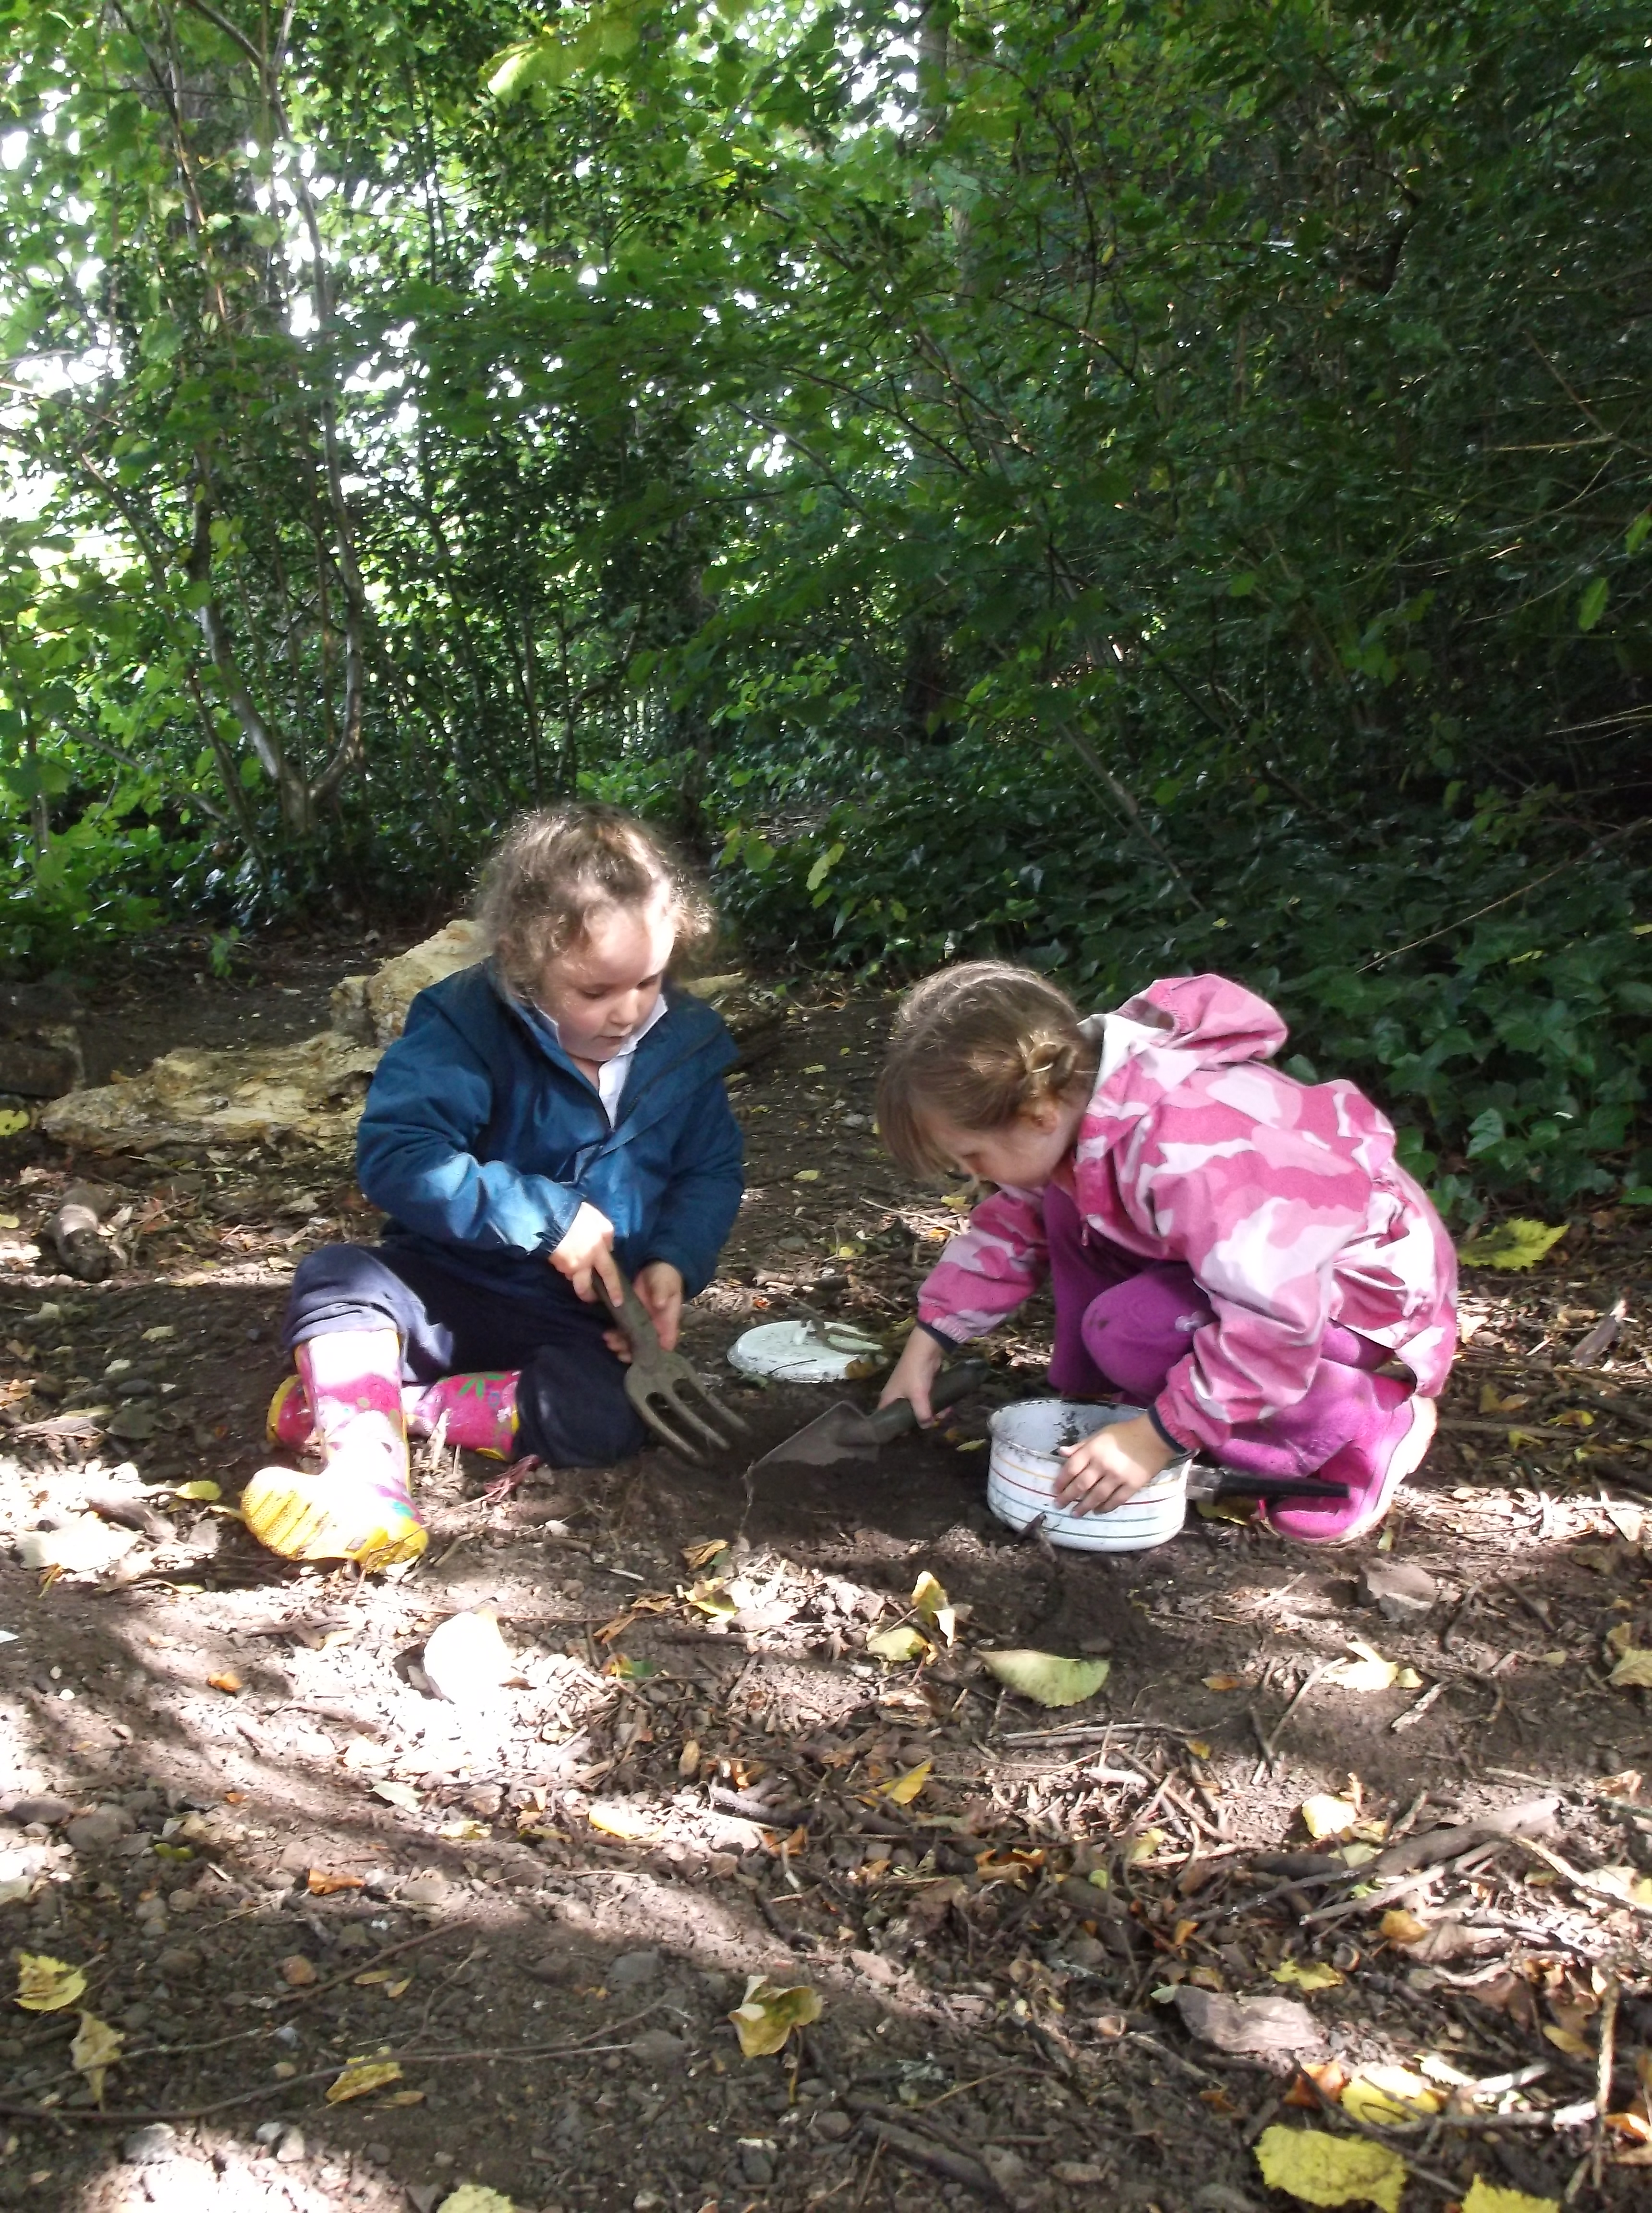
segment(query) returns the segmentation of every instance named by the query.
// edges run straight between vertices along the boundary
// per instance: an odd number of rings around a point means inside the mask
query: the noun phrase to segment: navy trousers
[[[607,1312],[582,1302],[547,1264],[547,1296],[528,1302],[515,1294],[492,1293],[454,1277],[429,1256],[389,1242],[379,1246],[329,1245],[306,1256],[296,1271],[283,1330],[289,1350],[314,1337],[345,1330],[394,1328],[402,1341],[402,1381],[419,1384],[477,1370],[518,1370],[519,1451],[556,1466],[603,1466],[637,1453],[647,1436],[625,1392],[625,1367],[603,1341]]]

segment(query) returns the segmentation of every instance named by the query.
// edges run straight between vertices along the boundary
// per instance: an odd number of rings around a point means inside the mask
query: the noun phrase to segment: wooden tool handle
[[[930,1393],[932,1410],[940,1411],[979,1387],[991,1373],[989,1363],[978,1359],[960,1362],[939,1374]],[[917,1417],[910,1399],[901,1399],[875,1411],[868,1419],[878,1442],[882,1443],[917,1426]]]
[[[617,1306],[601,1277],[593,1275],[602,1302],[619,1325],[635,1353],[660,1352],[660,1340],[653,1320],[636,1292],[634,1285],[620,1273],[622,1296]]]

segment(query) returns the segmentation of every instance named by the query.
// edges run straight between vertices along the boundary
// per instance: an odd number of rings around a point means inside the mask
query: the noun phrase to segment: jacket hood
[[[1194,1051],[1202,1067],[1271,1058],[1287,1039],[1287,1027],[1276,1010],[1259,996],[1219,975],[1209,974],[1160,979],[1118,1009],[1124,1019],[1163,1033],[1161,1044]]]

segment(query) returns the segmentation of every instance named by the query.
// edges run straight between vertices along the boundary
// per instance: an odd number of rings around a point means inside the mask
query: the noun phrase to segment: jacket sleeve
[[[1193,1118],[1164,1117],[1144,1153],[1131,1210],[1163,1240],[1167,1258],[1184,1260],[1211,1305],[1213,1319],[1193,1334],[1186,1356],[1171,1369],[1154,1408],[1166,1432],[1178,1442],[1220,1452],[1234,1428],[1262,1422],[1300,1402],[1314,1381],[1334,1302],[1336,1259],[1367,1222],[1371,1183],[1366,1170],[1312,1130],[1283,1126],[1206,1096]]]
[[[918,1319],[924,1326],[959,1344],[991,1331],[1037,1289],[1048,1271],[1048,1245],[1041,1210],[1036,1199],[1021,1192],[1003,1187],[973,1208],[967,1228],[949,1241],[918,1291]]]
[[[521,1171],[501,1161],[479,1161],[471,1149],[491,1119],[493,1082],[485,1062],[444,1015],[415,999],[404,1035],[389,1046],[374,1076],[357,1131],[357,1175],[368,1199],[411,1230],[454,1244],[549,1254],[570,1227],[582,1199],[578,1188]]]
[[[644,1262],[664,1260],[678,1269],[688,1296],[696,1295],[711,1278],[719,1253],[738,1212],[744,1187],[742,1135],[720,1077],[705,1084],[694,1099],[673,1150],[669,1181],[653,1224],[643,1243]]]

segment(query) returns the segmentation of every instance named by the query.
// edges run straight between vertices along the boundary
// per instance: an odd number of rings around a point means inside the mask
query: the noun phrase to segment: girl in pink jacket
[[[929,1387],[947,1351],[995,1326],[1049,1276],[1057,1310],[1052,1387],[1081,1398],[1123,1392],[1149,1411],[1070,1447],[1058,1496],[1070,1511],[1112,1509],[1190,1448],[1247,1473],[1320,1477],[1347,1487],[1347,1502],[1296,1498],[1266,1509],[1280,1533],[1312,1543],[1347,1543],[1373,1529],[1427,1451],[1455,1345],[1455,1253],[1433,1206],[1395,1159],[1393,1126],[1350,1082],[1301,1083],[1267,1065],[1287,1037],[1277,1012],[1244,988],[1214,974],[1161,979],[1115,1012],[1081,1021],[1070,1000],[1036,971],[984,961],[938,972],[905,1001],[879,1090],[880,1128],[894,1154],[916,1171],[954,1167],[996,1186],[920,1287],[917,1323],[884,1393],[929,1417]],[[1400,1363],[1409,1381],[1379,1372]]]

